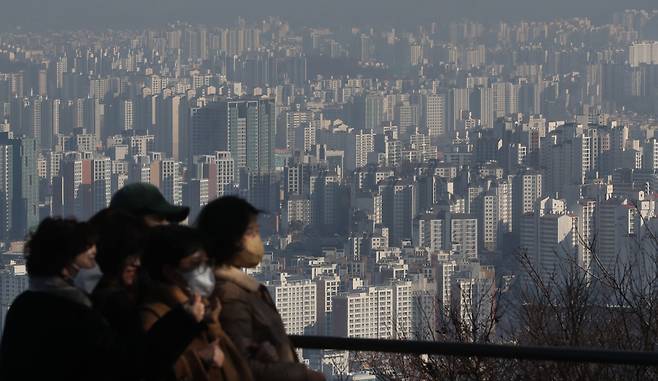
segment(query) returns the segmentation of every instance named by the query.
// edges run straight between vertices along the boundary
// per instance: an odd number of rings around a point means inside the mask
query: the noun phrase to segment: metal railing
[[[581,363],[592,363],[643,366],[658,366],[658,352],[619,351],[609,350],[563,347],[547,347],[466,343],[393,340],[349,338],[314,336],[294,336],[290,336],[293,344],[298,348],[315,349],[327,349],[366,352],[379,352],[467,357],[501,358],[534,361],[547,361]]]

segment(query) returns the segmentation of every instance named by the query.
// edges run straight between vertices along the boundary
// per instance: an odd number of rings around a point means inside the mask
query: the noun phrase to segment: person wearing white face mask
[[[211,297],[215,287],[215,278],[198,232],[189,227],[171,225],[152,228],[143,254],[142,265],[147,277],[143,303],[140,309],[143,328],[147,331],[177,304],[188,304],[190,300],[202,300],[208,307],[206,316],[203,322],[204,328],[177,359],[169,375],[153,379],[158,380],[162,379],[214,381],[251,380],[251,374],[245,361],[221,328],[218,317],[221,306],[218,300]]]
[[[15,299],[6,317],[3,336],[0,342],[0,380],[120,380],[124,381],[143,380],[151,375],[159,375],[167,372],[180,352],[200,330],[198,325],[204,318],[205,307],[201,302],[178,306],[146,334],[135,338],[132,332],[119,332],[92,304],[87,294],[72,281],[81,269],[91,269],[96,264],[97,254],[98,232],[91,224],[74,220],[49,217],[43,220],[31,235],[25,247],[26,263],[30,288]]]
[[[73,280],[81,269],[88,269],[94,266],[96,253],[96,236],[88,224],[70,219],[46,218],[30,236],[25,249],[27,270],[29,278],[29,289],[15,299],[7,315],[0,347],[0,380],[35,380],[50,379],[89,380],[121,379],[130,362],[121,352],[109,327],[91,307],[91,303],[85,292],[74,285]]]
[[[243,271],[244,268],[253,268],[259,265],[263,258],[265,251],[257,219],[260,211],[241,198],[230,196],[226,196],[208,203],[201,212],[196,223],[199,230],[203,233],[209,257],[215,262],[216,294],[223,306],[220,318],[223,328],[247,359],[255,380],[281,381],[286,380],[294,381],[299,380],[319,381],[325,379],[323,374],[312,370],[299,362],[295,350],[286,333],[282,320],[266,287]]]

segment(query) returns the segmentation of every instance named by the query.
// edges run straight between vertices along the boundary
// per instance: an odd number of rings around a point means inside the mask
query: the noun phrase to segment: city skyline
[[[258,221],[268,251],[261,265],[248,271],[268,288],[289,333],[384,339],[571,345],[570,337],[536,316],[559,319],[570,304],[555,297],[592,292],[582,306],[595,329],[579,331],[585,345],[646,350],[634,331],[652,332],[654,312],[641,310],[645,299],[658,300],[658,241],[655,233],[658,221],[658,9],[612,11],[618,6],[605,3],[595,10],[576,2],[569,17],[552,17],[567,8],[561,5],[532,22],[533,14],[511,0],[490,11],[477,1],[463,3],[491,17],[460,9],[445,12],[473,16],[446,21],[429,15],[416,24],[403,26],[367,21],[381,12],[394,19],[400,3],[387,2],[357,25],[317,10],[327,23],[297,22],[293,11],[308,9],[291,0],[275,12],[266,7],[245,18],[232,17],[247,3],[226,8],[227,22],[194,22],[167,1],[140,24],[127,27],[77,29],[76,22],[51,34],[27,27],[0,33],[0,231],[0,325],[13,298],[28,286],[21,251],[31,229],[48,216],[72,216],[85,221],[109,206],[112,195],[128,183],[146,182],[157,186],[170,204],[190,206],[189,225],[211,200],[237,194],[265,212]],[[374,377],[390,365],[371,366],[345,351],[302,351],[299,355],[328,376]],[[617,319],[636,312],[639,323],[622,338],[605,336]],[[149,21],[170,9],[180,21]],[[364,15],[373,2],[354,3],[353,15]],[[125,8],[123,3],[109,6],[108,23]],[[348,13],[351,8],[332,3],[326,7]],[[536,312],[527,306],[553,307],[549,312]],[[500,21],[496,12],[508,13],[508,20]],[[581,293],[568,294],[576,282]],[[516,313],[502,314],[511,305]]]

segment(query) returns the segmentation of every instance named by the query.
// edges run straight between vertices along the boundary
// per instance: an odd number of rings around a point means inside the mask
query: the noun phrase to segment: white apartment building
[[[315,334],[317,327],[317,284],[309,279],[293,277],[286,273],[281,273],[279,279],[275,281],[265,283],[274,301],[283,321],[287,333],[291,335]]]
[[[180,171],[180,163],[173,160],[163,160],[160,162],[159,183],[159,187],[164,197],[170,202],[175,205],[182,205],[182,177]]]
[[[317,304],[318,326],[318,334],[331,336],[333,335],[332,328],[333,297],[339,293],[341,281],[340,275],[320,275],[314,279],[317,289]]]
[[[658,42],[654,41],[646,41],[644,42],[639,42],[635,43],[629,47],[629,65],[632,67],[637,67],[643,64],[658,64]]]
[[[430,215],[426,215],[419,218],[414,221],[413,242],[416,247],[430,248],[433,251],[438,251],[444,249],[446,244],[445,233],[445,220]]]
[[[476,258],[478,254],[478,223],[477,219],[469,215],[457,214],[452,216],[450,221],[451,225],[451,242],[453,249],[458,249],[459,252],[470,257]]]
[[[367,338],[392,338],[394,333],[393,304],[393,291],[391,287],[381,287],[377,286],[360,289],[349,292],[340,293],[333,298],[332,326],[334,335],[342,337]]]
[[[535,171],[527,171],[520,173],[514,177],[512,189],[512,198],[513,218],[512,223],[513,229],[517,234],[520,233],[522,216],[528,213],[534,212],[534,205],[537,199],[542,196],[543,189],[542,182],[542,174]]]
[[[591,269],[592,259],[592,246],[595,240],[595,214],[597,203],[594,199],[580,199],[576,206],[575,212],[577,219],[577,236],[581,237],[577,241],[578,263],[585,269]]]
[[[411,331],[412,339],[419,340],[432,340],[435,336],[437,326],[436,321],[436,313],[438,312],[437,293],[437,284],[425,276],[420,276],[412,281],[411,309],[412,321]]]
[[[215,154],[216,171],[217,191],[217,198],[226,195],[236,181],[235,163],[229,151],[217,151]]]
[[[446,101],[445,96],[438,94],[432,94],[424,97],[424,121],[426,134],[431,137],[435,137],[443,135],[446,131]]]
[[[546,198],[539,201],[535,212],[527,214],[523,217],[520,239],[520,247],[525,250],[530,261],[537,272],[547,280],[554,275],[559,277],[566,268],[564,265],[576,260],[577,254],[578,236],[577,238],[578,219],[576,215],[567,214],[564,200]]]
[[[309,226],[312,222],[311,200],[299,197],[300,196],[294,196],[294,197],[286,201],[286,204],[282,211],[282,215],[284,226],[286,229],[294,222],[298,222],[302,224],[302,226]]]
[[[408,340],[412,338],[413,316],[412,282],[410,281],[403,280],[399,281],[394,281],[391,286],[393,293],[393,338],[404,340],[404,339]]]
[[[368,162],[368,154],[374,152],[374,133],[371,131],[360,131],[355,136],[355,164],[356,168],[360,168],[365,166]]]

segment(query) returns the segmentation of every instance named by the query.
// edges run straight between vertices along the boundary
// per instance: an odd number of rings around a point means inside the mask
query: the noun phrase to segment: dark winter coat
[[[141,379],[144,374],[162,371],[164,365],[171,364],[199,331],[200,325],[181,309],[169,315],[142,340],[126,340],[115,332],[100,313],[91,308],[91,303],[85,294],[60,278],[52,278],[45,281],[30,279],[30,288],[15,299],[6,316],[3,335],[0,344],[0,380],[98,380],[126,380]],[[172,334],[171,327],[180,327]]]

